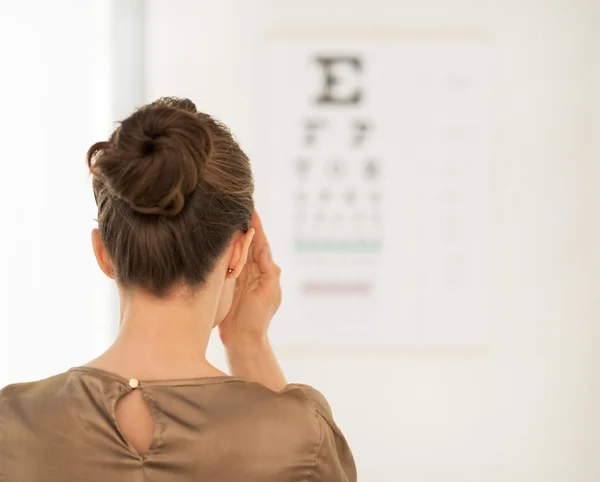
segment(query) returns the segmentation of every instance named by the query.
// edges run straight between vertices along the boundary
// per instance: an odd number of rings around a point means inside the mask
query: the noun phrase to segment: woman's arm
[[[230,311],[219,326],[221,339],[225,347],[232,375],[242,377],[249,381],[257,382],[275,391],[281,391],[287,383],[270,344],[267,333],[271,320],[281,303],[280,269],[273,261],[268,241],[259,216],[255,213],[252,220],[252,226],[255,232],[247,262],[236,282],[234,297]]]
[[[239,376],[249,381],[253,381],[261,384],[269,388],[274,391],[281,391],[287,384],[286,380],[273,350],[267,337],[259,338],[261,339],[239,341],[230,343],[225,346],[228,360],[231,371],[234,376]]]

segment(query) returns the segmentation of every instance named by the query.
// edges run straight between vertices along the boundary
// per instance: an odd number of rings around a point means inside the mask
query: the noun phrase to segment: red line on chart
[[[352,283],[346,282],[306,282],[301,286],[301,291],[305,294],[358,294],[365,295],[370,293],[372,289],[372,284],[361,282]]]

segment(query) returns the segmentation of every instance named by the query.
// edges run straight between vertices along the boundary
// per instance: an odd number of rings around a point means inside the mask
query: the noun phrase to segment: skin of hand
[[[221,340],[226,348],[236,344],[263,343],[267,338],[268,329],[272,318],[280,306],[282,297],[280,282],[281,269],[274,263],[269,244],[262,225],[259,215],[255,212],[252,219],[251,225],[255,230],[247,261],[236,282],[232,304],[230,310],[219,326],[219,332]]]

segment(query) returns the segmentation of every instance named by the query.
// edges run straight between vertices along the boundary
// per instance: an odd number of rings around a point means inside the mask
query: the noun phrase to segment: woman
[[[355,481],[356,473],[352,456],[323,396],[308,386],[287,384],[267,339],[268,324],[280,304],[279,269],[274,263],[258,216],[254,213],[252,175],[248,159],[225,126],[201,112],[187,99],[164,98],[141,108],[122,122],[107,141],[92,145],[87,155],[98,209],[98,228],[92,232],[93,249],[100,269],[119,285],[121,330],[113,346],[93,361],[42,381],[7,386],[0,393],[0,482],[92,481],[104,482],[113,480],[250,482],[319,481]],[[204,356],[212,328],[218,325],[233,376],[228,376],[209,364]]]

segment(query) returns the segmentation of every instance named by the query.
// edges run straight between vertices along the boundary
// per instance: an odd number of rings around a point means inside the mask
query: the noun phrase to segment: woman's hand
[[[221,340],[226,347],[236,344],[243,344],[265,342],[271,319],[281,304],[280,269],[273,261],[268,241],[259,216],[255,211],[252,220],[252,226],[255,230],[247,262],[236,282],[235,290],[231,308],[224,320],[219,325],[219,329]]]
[[[269,245],[258,215],[255,211],[252,222],[255,232],[247,262],[237,280],[231,309],[219,326],[221,339],[224,345],[232,375],[242,377],[249,381],[257,382],[275,391],[282,391],[287,383],[268,340],[267,333],[271,319],[281,304],[280,269],[273,261]]]

